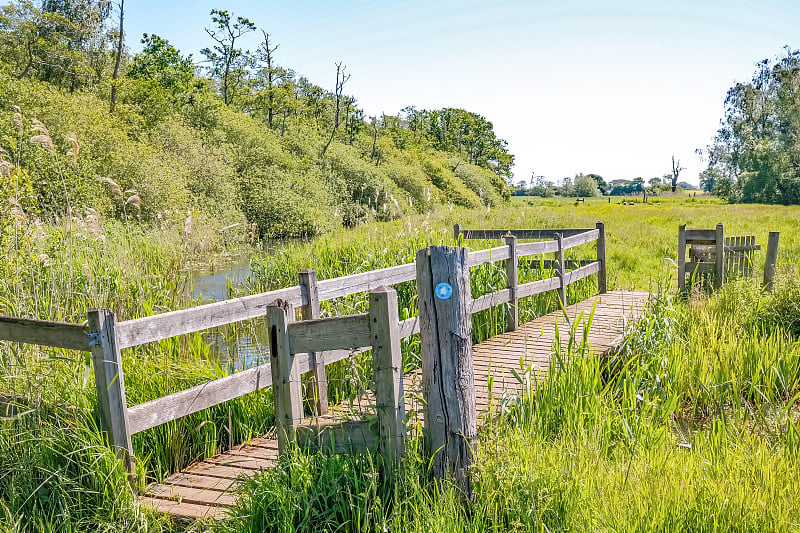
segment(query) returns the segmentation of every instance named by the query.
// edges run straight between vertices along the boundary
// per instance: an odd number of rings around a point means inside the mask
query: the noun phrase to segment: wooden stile
[[[403,366],[400,339],[397,294],[392,288],[380,287],[371,292],[369,296],[369,325],[372,338],[372,353],[375,378],[376,406],[379,427],[380,445],[382,452],[387,458],[390,465],[397,466],[404,454],[406,438],[405,419],[405,402],[403,380]]]
[[[132,472],[133,462],[133,452],[128,424],[128,415],[121,355],[116,336],[117,332],[116,315],[110,309],[91,309],[88,314],[88,328],[90,332],[90,343],[98,401],[104,428],[108,435],[109,442],[123,460],[128,470]]]
[[[777,262],[779,238],[779,232],[769,232],[765,263],[763,283],[765,289],[771,291],[772,289],[774,278],[777,268]]]
[[[269,329],[270,359],[273,384],[273,394],[275,402],[275,412],[276,428],[280,452],[285,452],[290,444],[295,441],[295,428],[303,420],[302,396],[299,370],[295,364],[295,359],[291,351],[289,336],[289,325],[294,317],[294,309],[291,302],[278,300],[266,308],[266,315]]]
[[[421,330],[422,386],[425,403],[425,435],[434,477],[440,479],[452,476],[456,484],[469,499],[472,494],[470,470],[474,462],[477,442],[477,414],[472,353],[472,334],[471,317],[468,307],[471,301],[467,249],[442,246],[435,246],[421,251],[416,255],[418,295]]]
[[[507,288],[510,292],[509,299],[510,304],[507,309],[507,331],[515,331],[519,325],[517,288],[518,284],[518,271],[516,245],[516,238],[512,235],[506,235],[505,240],[508,247],[509,258],[505,262],[507,282]]]
[[[324,352],[314,351],[309,354],[313,362],[313,374],[312,381],[309,385],[314,395],[313,402],[318,416],[328,413],[328,385]],[[316,271],[309,269],[304,269],[299,272],[299,285],[308,303],[301,308],[301,315],[303,320],[320,319],[320,303],[318,291]]]

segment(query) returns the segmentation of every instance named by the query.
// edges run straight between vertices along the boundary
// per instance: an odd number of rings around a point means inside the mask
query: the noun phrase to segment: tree
[[[274,54],[280,45],[272,46],[270,42],[270,35],[262,30],[263,40],[258,49],[255,57],[258,68],[258,84],[264,89],[259,94],[259,100],[265,100],[266,114],[266,121],[271,129],[273,126],[273,120],[276,109],[276,102],[279,98],[278,94],[279,90],[278,83],[283,82],[294,74],[275,64]]]
[[[134,79],[143,79],[153,81],[177,98],[177,96],[190,91],[195,79],[195,72],[191,56],[183,57],[180,52],[165,39],[155,34],[144,34],[140,42],[144,45],[142,52],[134,56],[127,71],[127,76]]]
[[[124,0],[120,0],[119,15],[118,40],[117,43],[115,63],[112,77],[110,101],[110,113],[114,114],[117,92],[117,81],[119,73],[119,69],[123,50],[123,43],[124,33],[123,29],[124,13]]]
[[[600,195],[597,181],[592,176],[579,174],[575,176],[574,185],[574,194],[579,197],[595,197]]]
[[[213,76],[220,80],[222,87],[223,102],[228,106],[232,101],[234,96],[236,83],[233,78],[242,74],[251,62],[250,52],[237,47],[237,41],[244,35],[256,30],[255,24],[246,18],[238,16],[233,22],[232,14],[225,10],[219,10],[213,9],[210,14],[215,27],[205,28],[206,32],[217,44],[211,48],[205,48],[200,51],[211,64],[211,71]]]
[[[340,111],[344,84],[349,80],[350,75],[346,73],[346,66],[343,67],[341,62],[336,64],[336,79],[334,95],[335,104],[333,125],[327,142],[322,150],[322,156],[324,156],[334,137],[339,126],[340,116]]]
[[[676,192],[677,186],[678,181],[680,173],[684,168],[680,166],[680,160],[675,161],[675,157],[673,154],[672,159],[672,168],[671,187],[672,193]]]

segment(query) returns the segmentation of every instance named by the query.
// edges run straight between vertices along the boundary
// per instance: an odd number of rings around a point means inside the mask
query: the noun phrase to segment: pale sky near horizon
[[[769,0],[759,2],[683,0],[659,2],[621,0],[545,1],[434,1],[359,2],[354,0],[275,2],[238,1],[177,1],[130,0],[126,4],[126,43],[133,52],[139,51],[142,32],[159,34],[197,62],[203,59],[198,50],[211,44],[203,28],[210,26],[210,9],[224,9],[248,18],[268,32],[279,47],[276,60],[328,90],[333,90],[336,62],[342,61],[351,75],[345,89],[368,115],[395,114],[408,105],[429,109],[454,106],[478,113],[493,122],[497,135],[506,140],[516,158],[514,181],[528,180],[533,172],[554,181],[579,173],[598,173],[607,179],[661,176],[670,172],[673,153],[685,168],[680,180],[696,183],[703,166],[694,150],[710,143],[722,117],[725,93],[734,82],[750,80],[757,62],[783,53],[783,46],[800,47],[800,2]],[[242,46],[255,50],[261,33],[248,35]]]

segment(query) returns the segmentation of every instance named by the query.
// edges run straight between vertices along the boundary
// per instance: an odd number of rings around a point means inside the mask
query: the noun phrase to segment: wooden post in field
[[[518,283],[518,274],[516,244],[516,237],[509,233],[504,238],[509,250],[509,258],[505,263],[507,279],[507,287],[511,293],[509,305],[507,312],[507,331],[515,331],[519,325],[517,287]]]
[[[130,435],[128,431],[128,415],[121,355],[116,338],[117,322],[115,313],[108,309],[91,309],[88,313],[88,322],[90,343],[98,402],[104,428],[108,435],[109,441],[130,472],[133,468],[133,453]]]
[[[714,287],[716,290],[721,289],[724,282],[725,275],[724,260],[724,227],[721,223],[716,225],[716,234],[715,239],[716,247],[715,268]]]
[[[460,223],[456,223],[455,225],[454,223],[454,240],[457,246],[459,243],[459,237],[461,234],[461,225]]]
[[[683,291],[685,287],[686,240],[686,225],[679,225],[678,240],[678,256],[677,260],[678,266],[678,284],[679,290]]]
[[[314,394],[314,405],[318,416],[328,413],[328,386],[324,356],[324,352],[314,352],[310,354],[312,359],[313,377],[309,387]],[[305,269],[299,272],[299,284],[302,292],[307,295],[308,303],[301,308],[301,315],[303,320],[320,319],[320,306],[316,272],[311,269]]]
[[[597,261],[599,262],[600,268],[598,272],[598,293],[603,294],[607,292],[607,272],[606,261],[605,238],[604,222],[597,222],[596,227],[599,233],[596,243],[597,255]]]
[[[474,462],[477,443],[477,416],[472,353],[472,328],[469,307],[471,300],[469,274],[467,262],[467,249],[442,246],[434,246],[417,252],[416,262],[422,361],[422,385],[426,409],[424,418],[427,451],[432,457],[431,461],[433,477],[439,480],[451,475],[467,498],[472,498],[471,467]]]
[[[270,358],[275,406],[275,417],[279,449],[281,453],[287,450],[287,446],[295,440],[295,427],[303,420],[303,412],[301,386],[299,370],[294,363],[294,357],[291,352],[288,333],[288,324],[294,319],[294,308],[290,301],[277,300],[267,307],[266,314],[269,331]]]
[[[563,235],[559,233],[555,236],[558,243],[558,251],[556,251],[558,267],[558,275],[560,279],[560,285],[558,290],[559,298],[563,307],[567,308],[567,295],[566,272],[563,245]]]
[[[403,384],[403,366],[401,349],[397,295],[394,289],[380,286],[369,293],[369,318],[372,347],[373,364],[376,383],[376,407],[379,425],[380,444],[382,452],[390,464],[397,468],[405,450],[406,435],[404,422],[405,414],[405,406]]]
[[[764,271],[763,285],[766,290],[771,291],[776,270],[777,262],[779,238],[779,232],[769,232]]]

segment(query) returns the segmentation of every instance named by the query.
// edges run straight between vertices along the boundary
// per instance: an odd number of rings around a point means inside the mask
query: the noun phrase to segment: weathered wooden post
[[[507,279],[507,287],[510,292],[510,299],[509,306],[507,310],[507,331],[515,331],[519,325],[517,287],[518,283],[518,271],[516,245],[516,237],[509,233],[504,238],[509,250],[509,258],[505,263]]]
[[[596,243],[597,256],[597,260],[599,263],[600,270],[598,272],[598,293],[603,294],[607,292],[607,272],[606,261],[605,238],[604,222],[597,222],[596,227],[599,233]]]
[[[117,340],[117,321],[115,313],[109,309],[91,309],[88,313],[89,341],[91,349],[97,395],[103,426],[107,433],[110,443],[129,471],[133,470],[133,453],[130,435],[128,431],[128,413],[121,355]]]
[[[300,374],[291,351],[288,330],[288,324],[294,319],[294,308],[290,301],[277,300],[267,307],[266,314],[269,331],[270,360],[273,385],[273,393],[275,405],[275,415],[278,443],[280,453],[286,451],[289,444],[295,441],[295,428],[303,420],[303,413]]]
[[[679,225],[678,240],[678,257],[677,261],[678,265],[678,286],[681,291],[685,290],[685,283],[686,251],[686,225]]]
[[[369,293],[369,316],[373,362],[376,384],[376,407],[378,419],[381,450],[390,465],[397,468],[405,451],[406,433],[404,421],[405,417],[405,403],[403,385],[403,369],[397,297],[395,290],[381,285]]]
[[[779,237],[779,232],[769,232],[764,271],[763,287],[770,292],[772,289],[777,264]]]
[[[477,416],[472,353],[472,330],[469,306],[471,300],[469,274],[466,248],[435,246],[421,251],[416,255],[417,282],[421,337],[423,395],[425,403],[425,433],[428,452],[431,456],[432,472],[435,479],[442,479],[450,475],[468,498],[472,497],[471,467],[474,462],[477,443]]]
[[[325,362],[325,354],[321,352],[313,352],[309,354],[312,359],[313,377],[309,387],[314,393],[314,402],[317,416],[328,413],[328,386]],[[320,319],[320,305],[316,272],[311,269],[305,269],[299,272],[299,283],[302,293],[307,296],[308,303],[301,308],[301,315],[303,320]]]
[[[461,234],[461,225],[460,223],[456,223],[455,225],[454,223],[454,240],[457,245],[460,243],[459,238]]]
[[[724,282],[725,275],[724,250],[724,227],[722,223],[716,225],[715,236],[715,243],[716,249],[714,287],[716,290],[721,289]]]
[[[563,244],[563,235],[559,233],[560,234],[556,234],[556,238],[558,245],[558,249],[556,253],[557,257],[558,276],[560,279],[560,283],[558,292],[562,307],[567,308],[567,295],[566,272]]]

